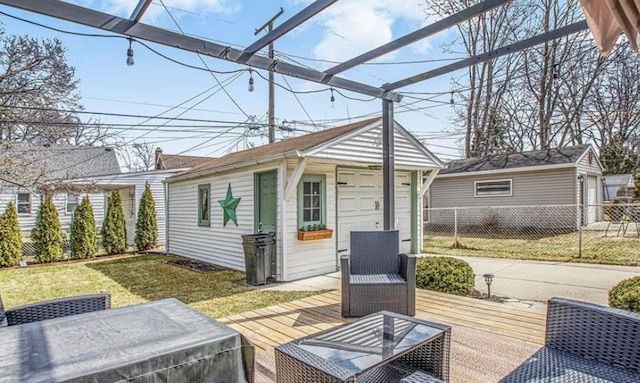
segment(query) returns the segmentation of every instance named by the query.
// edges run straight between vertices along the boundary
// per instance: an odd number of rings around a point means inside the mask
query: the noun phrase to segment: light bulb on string
[[[254,80],[252,74],[252,70],[249,70],[250,76],[248,84],[248,90],[249,92],[253,92],[254,90]]]
[[[454,91],[451,91],[451,95],[450,102],[451,105],[454,105],[455,101],[454,100]]]
[[[127,55],[126,64],[129,66],[133,66],[134,64],[134,60],[133,55],[134,57],[134,52],[132,48],[132,43],[133,39],[132,38],[128,38],[129,42],[129,47],[127,50]]]
[[[333,88],[330,88],[331,94],[330,99],[331,105],[331,107],[334,107],[335,99],[334,95]]]

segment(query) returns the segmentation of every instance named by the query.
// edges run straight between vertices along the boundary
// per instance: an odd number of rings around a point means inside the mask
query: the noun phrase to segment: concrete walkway
[[[640,267],[548,262],[470,257],[456,257],[464,260],[470,264],[476,275],[476,289],[486,293],[487,287],[482,276],[485,273],[493,273],[495,277],[491,289],[492,295],[514,298],[523,301],[545,301],[551,297],[558,296],[570,298],[602,304],[607,304],[609,290],[617,283],[622,280],[640,275]],[[340,272],[336,272],[325,275],[291,282],[268,285],[265,290],[290,290],[309,291],[340,288]]]

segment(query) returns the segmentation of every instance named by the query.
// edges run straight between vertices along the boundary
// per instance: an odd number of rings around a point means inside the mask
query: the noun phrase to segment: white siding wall
[[[336,271],[337,267],[336,243],[337,239],[336,224],[336,169],[335,165],[318,164],[310,162],[305,169],[304,174],[326,175],[326,196],[327,228],[334,230],[333,237],[329,239],[306,241],[298,241],[297,236],[298,225],[297,206],[297,191],[286,205],[283,229],[286,252],[284,255],[285,273],[286,280],[293,280]],[[287,180],[296,166],[297,161],[287,161]]]
[[[596,204],[602,204],[603,198],[603,193],[601,180],[602,178],[602,171],[596,158],[598,156],[591,150],[584,155],[584,157],[577,164],[575,176],[576,204],[588,204],[587,199],[588,176],[596,176]],[[577,175],[584,175],[584,198],[582,199],[580,182]],[[596,215],[595,220],[602,220],[602,209],[595,209]],[[588,214],[589,207],[585,206],[585,214]],[[591,162],[589,157],[589,153],[591,153]],[[590,221],[594,221],[593,216]]]
[[[167,251],[173,254],[202,260],[237,270],[244,270],[244,255],[241,235],[254,233],[254,173],[267,171],[276,168],[278,164],[273,164],[253,167],[234,172],[209,176],[202,178],[168,183],[168,232]],[[198,212],[198,185],[210,183],[210,227],[198,226],[197,216]],[[242,198],[236,210],[238,227],[231,220],[223,228],[223,212],[217,200],[225,198],[229,182],[231,185],[233,198]],[[282,186],[279,181],[278,190],[279,194],[283,190]],[[278,251],[282,247],[277,244]]]
[[[41,201],[41,195],[31,194],[31,214],[19,214],[18,218],[23,236],[29,236],[31,231],[35,225],[36,220]],[[72,214],[66,212],[66,202],[67,200],[66,193],[54,194],[54,204],[57,209],[62,230],[69,233],[72,219]],[[104,214],[104,196],[102,192],[88,194],[94,211],[94,216],[96,220],[96,224],[100,226],[103,220]],[[2,214],[10,201],[16,202],[16,198],[18,190],[14,188],[4,188],[0,196],[0,214]],[[81,194],[79,202],[83,198],[85,194]]]

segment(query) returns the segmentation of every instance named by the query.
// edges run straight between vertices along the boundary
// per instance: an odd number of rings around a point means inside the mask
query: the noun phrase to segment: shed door
[[[383,221],[384,216],[382,178],[382,171],[342,169],[338,171],[337,194],[337,222],[338,255],[348,254],[350,246],[350,232],[357,230],[383,230],[384,226]],[[396,221],[395,225],[400,235],[400,252],[411,252],[411,216],[410,173],[402,172],[396,172]]]
[[[597,177],[589,176],[587,178],[587,224],[592,224],[590,223],[596,222],[597,216],[597,183]]]

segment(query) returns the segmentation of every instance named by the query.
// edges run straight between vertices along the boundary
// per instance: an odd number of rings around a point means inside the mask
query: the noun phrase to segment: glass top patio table
[[[303,338],[296,340],[276,348],[277,350],[304,362],[333,376],[345,380],[358,375],[397,358],[406,353],[437,338],[443,337],[445,332],[449,331],[451,327],[389,312],[381,311],[345,325]]]

